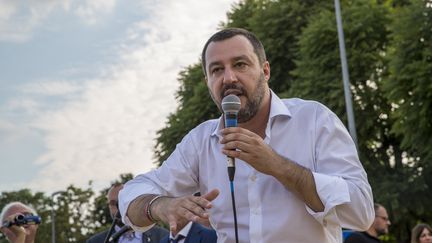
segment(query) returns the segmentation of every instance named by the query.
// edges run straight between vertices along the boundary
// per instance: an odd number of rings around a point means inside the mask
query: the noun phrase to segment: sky
[[[87,188],[90,180],[95,191],[106,188],[123,173],[140,174],[155,168],[153,152],[157,130],[164,127],[169,114],[175,111],[177,104],[174,96],[179,86],[178,73],[187,66],[197,63],[204,43],[218,28],[221,22],[226,22],[226,14],[236,1],[232,0],[203,1],[199,0],[42,0],[35,1],[14,0],[0,0],[0,192],[27,189],[49,193],[65,189],[70,185]]]

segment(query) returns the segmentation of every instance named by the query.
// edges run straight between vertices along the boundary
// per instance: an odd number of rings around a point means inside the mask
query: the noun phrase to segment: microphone
[[[240,98],[236,95],[230,94],[223,98],[221,106],[224,113],[225,128],[232,127],[237,127],[237,122],[238,118],[237,116],[241,106]],[[239,243],[238,237],[238,233],[237,216],[235,203],[234,184],[235,164],[235,160],[233,157],[227,156],[228,170],[228,174],[230,182],[231,195],[234,220],[234,226],[236,243]]]
[[[237,116],[241,106],[240,98],[235,95],[231,94],[224,97],[221,104],[224,115],[225,126],[226,128],[231,127],[237,127]],[[235,162],[234,158],[228,156],[227,158],[228,168],[228,173],[230,181],[233,181],[235,172]]]
[[[120,236],[121,236],[126,232],[132,229],[130,226],[126,225],[124,225],[121,229],[113,234],[112,235],[109,239],[109,242],[116,242]]]

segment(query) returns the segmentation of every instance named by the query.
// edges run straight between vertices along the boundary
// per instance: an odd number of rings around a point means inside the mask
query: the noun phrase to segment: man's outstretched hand
[[[152,207],[152,214],[156,215],[162,221],[169,224],[170,230],[175,236],[189,221],[192,221],[200,223],[208,222],[209,216],[207,210],[212,207],[212,202],[219,194],[219,190],[215,189],[204,195],[200,196],[189,196],[174,198],[167,197],[163,197],[157,200]]]

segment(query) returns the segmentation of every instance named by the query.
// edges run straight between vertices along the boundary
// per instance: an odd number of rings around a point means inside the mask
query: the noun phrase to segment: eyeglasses
[[[385,221],[389,221],[389,218],[388,217],[376,215],[375,217],[377,217],[383,219]]]

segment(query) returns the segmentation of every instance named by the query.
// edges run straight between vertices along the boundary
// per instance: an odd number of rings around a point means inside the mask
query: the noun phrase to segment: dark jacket
[[[345,239],[344,243],[380,243],[381,241],[377,238],[370,235],[366,232],[353,232]]]
[[[215,230],[207,228],[203,226],[198,223],[193,223],[190,230],[189,231],[188,235],[186,236],[185,243],[216,243],[217,241],[217,236]],[[161,239],[160,243],[169,243],[169,235]]]
[[[163,237],[168,236],[169,238],[169,231],[163,228],[158,226],[154,226],[149,230],[143,233],[142,236],[142,242],[145,243],[158,243]],[[85,242],[87,243],[103,243],[108,233],[108,230],[101,232],[94,235]]]

